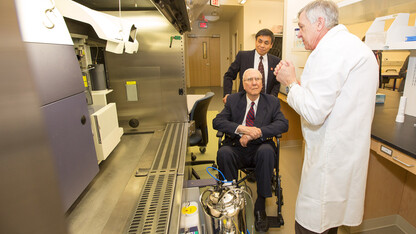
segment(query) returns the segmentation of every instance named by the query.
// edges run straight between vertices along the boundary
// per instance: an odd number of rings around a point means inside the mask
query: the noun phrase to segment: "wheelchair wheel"
[[[204,154],[206,152],[206,148],[204,147],[200,147],[199,149],[202,154]]]

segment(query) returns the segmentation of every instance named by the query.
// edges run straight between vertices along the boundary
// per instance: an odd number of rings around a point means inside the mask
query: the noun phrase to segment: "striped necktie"
[[[254,108],[253,108],[255,103],[253,102],[252,101],[251,106],[247,114],[246,119],[246,126],[254,126],[254,122],[255,118]]]
[[[260,56],[260,61],[258,67],[258,69],[262,75],[262,92],[265,92],[266,88],[265,86],[265,82],[264,67],[262,62],[263,58],[263,56]]]

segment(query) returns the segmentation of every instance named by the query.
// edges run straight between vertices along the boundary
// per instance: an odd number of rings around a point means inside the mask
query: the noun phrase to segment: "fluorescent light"
[[[337,3],[337,4],[339,8],[343,7],[359,2],[363,1],[361,0],[344,0]]]
[[[209,21],[215,21],[219,20],[220,17],[217,15],[215,16],[205,16],[205,18]]]
[[[243,4],[247,1],[245,0],[239,0],[240,5],[241,4]]]

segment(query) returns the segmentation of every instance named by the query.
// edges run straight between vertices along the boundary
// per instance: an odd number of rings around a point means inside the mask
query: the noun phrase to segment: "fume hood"
[[[119,17],[117,17],[93,10],[71,0],[56,0],[56,6],[64,17],[91,25],[99,38],[106,41],[106,50],[115,53],[120,54],[124,52],[129,53],[137,52],[139,45],[138,41],[136,39],[137,29],[135,25]]]

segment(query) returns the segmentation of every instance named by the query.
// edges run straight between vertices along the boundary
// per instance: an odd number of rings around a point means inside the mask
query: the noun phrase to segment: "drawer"
[[[371,150],[375,151],[377,154],[389,160],[410,172],[416,175],[416,159],[413,158],[391,147],[376,140],[372,139],[371,140]]]

